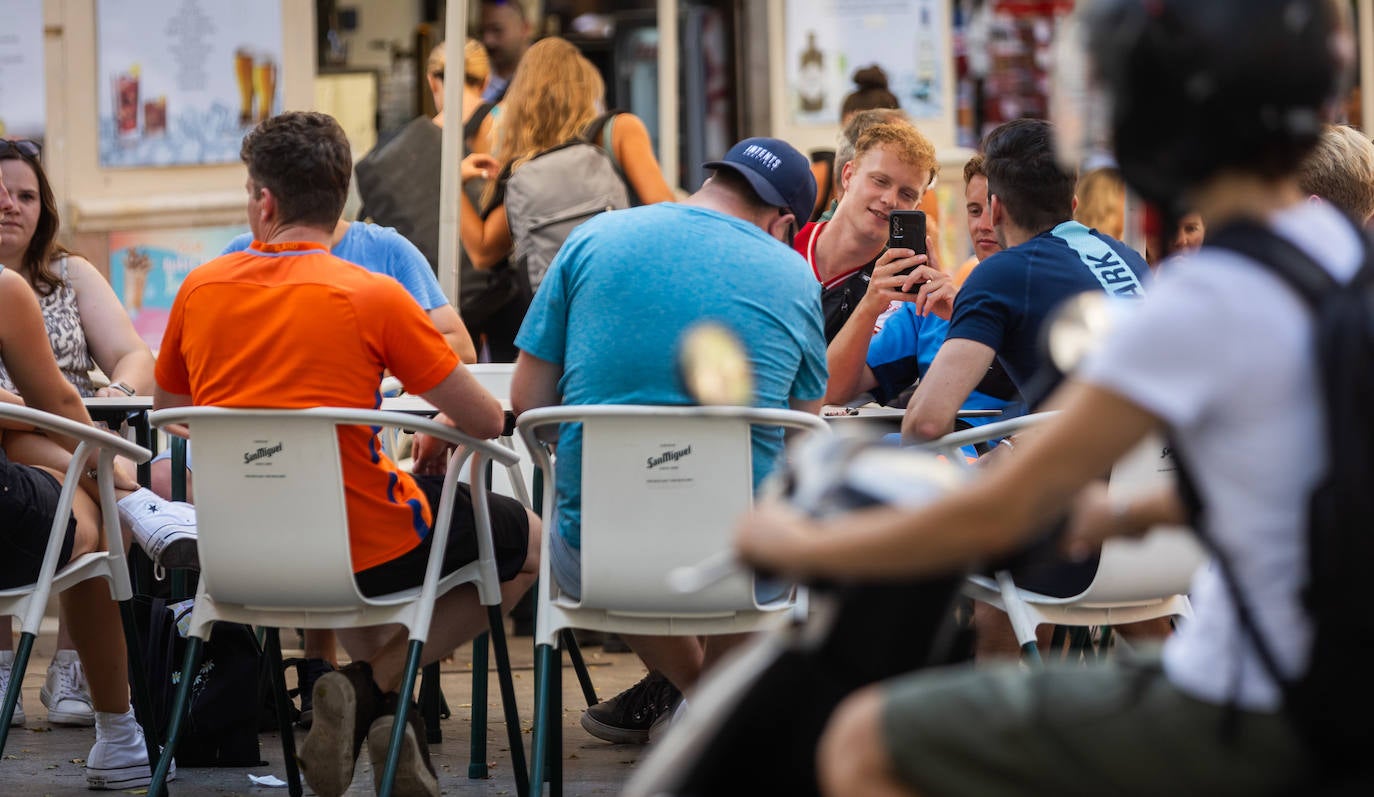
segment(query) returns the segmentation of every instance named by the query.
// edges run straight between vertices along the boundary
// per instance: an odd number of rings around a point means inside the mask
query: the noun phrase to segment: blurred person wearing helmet
[[[738,552],[755,567],[803,579],[892,579],[945,572],[1021,546],[1042,523],[1079,502],[1065,545],[1072,551],[1093,550],[1107,535],[1140,533],[1158,519],[1185,520],[1180,496],[1158,495],[1108,504],[1079,492],[1151,431],[1168,430],[1206,505],[1209,537],[1226,557],[1284,681],[1304,677],[1314,633],[1302,599],[1307,543],[1307,501],[1327,462],[1311,312],[1279,278],[1237,252],[1206,246],[1167,267],[1142,304],[1049,400],[1062,411],[1003,464],[966,488],[916,513],[888,507],[815,522],[773,505],[759,507],[739,529]],[[1243,630],[1217,567],[1200,570],[1191,591],[1196,615],[1168,640],[1159,658],[1131,657],[1086,667],[958,669],[910,675],[857,692],[835,713],[819,746],[819,775],[826,794],[1129,795],[1258,795],[1300,793],[1324,775],[1282,712],[1282,691]],[[1307,253],[1337,280],[1348,280],[1364,259],[1364,247],[1356,228],[1329,204],[1309,202],[1297,179],[1303,160],[1316,145],[1353,47],[1332,3],[1316,0],[1100,0],[1084,8],[1089,59],[1111,108],[1099,112],[1109,122],[1117,162],[1130,189],[1162,210],[1170,227],[1192,209],[1214,230],[1241,221],[1258,222]]]

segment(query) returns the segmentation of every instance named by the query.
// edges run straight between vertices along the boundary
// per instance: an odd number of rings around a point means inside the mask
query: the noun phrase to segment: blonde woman
[[[1073,220],[1118,240],[1122,240],[1124,234],[1125,184],[1118,170],[1111,168],[1099,168],[1086,173],[1079,180],[1075,187],[1076,206]]]
[[[483,100],[482,93],[487,85],[490,72],[490,60],[484,47],[475,39],[467,38],[464,45],[464,50],[461,119],[464,126],[465,149],[469,152],[489,152],[494,119],[489,113],[492,106]],[[433,48],[428,60],[427,76],[437,110],[433,123],[441,128],[444,123],[444,82],[446,75],[446,63],[445,44],[441,42]]]
[[[496,143],[492,155],[473,154],[464,159],[461,169],[463,180],[494,177],[504,163],[511,163],[512,172],[541,152],[578,136],[602,113],[605,86],[597,69],[567,40],[553,36],[533,44],[521,60],[504,99],[497,111]],[[674,196],[663,177],[644,123],[631,113],[616,115],[609,142],[602,142],[624,173],[627,185],[643,204],[672,200]],[[462,243],[477,269],[487,270],[510,254],[513,244],[504,206],[487,207],[482,215],[466,196],[462,197],[460,218]],[[490,185],[483,198],[488,203],[495,194],[495,185]]]

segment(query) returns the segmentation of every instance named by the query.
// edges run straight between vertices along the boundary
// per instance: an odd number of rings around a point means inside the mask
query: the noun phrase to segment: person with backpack
[[[490,269],[509,256],[511,269],[532,294],[571,227],[605,209],[673,200],[674,194],[662,176],[645,124],[633,114],[623,112],[601,113],[605,85],[597,69],[567,40],[552,36],[535,43],[520,61],[509,90],[496,113],[495,147],[491,156],[472,154],[463,161],[463,178],[495,178],[483,198],[485,206],[481,214],[465,195],[460,198],[461,242],[477,269]],[[546,220],[561,222],[544,227]]]
[[[956,669],[908,675],[855,693],[837,710],[819,744],[819,777],[825,794],[965,794],[1278,795],[1349,786],[1348,793],[1370,793],[1370,694],[1364,672],[1371,627],[1360,573],[1369,559],[1369,374],[1370,249],[1355,224],[1327,204],[1309,202],[1297,179],[1304,158],[1315,146],[1355,48],[1332,3],[1325,0],[1103,0],[1085,10],[1088,61],[1109,106],[1079,112],[1106,122],[1126,184],[1171,220],[1196,209],[1209,227],[1205,246],[1165,267],[1150,294],[1050,401],[1062,411],[998,468],[918,513],[882,507],[815,522],[775,505],[761,507],[740,526],[737,550],[755,567],[804,579],[895,579],[950,571],[1021,545],[1149,432],[1163,427],[1190,476],[1163,512],[1125,499],[1111,509],[1121,522],[1095,528],[1127,530],[1138,513],[1192,522],[1217,555],[1197,574],[1191,593],[1196,614],[1167,641],[1159,658],[1123,658],[1086,667]],[[1315,306],[1287,275],[1291,272],[1328,285]],[[1065,545],[1080,552],[1101,542],[1079,525]]]

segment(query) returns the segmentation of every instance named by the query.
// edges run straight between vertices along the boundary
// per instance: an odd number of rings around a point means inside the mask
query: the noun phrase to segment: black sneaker
[[[372,677],[371,667],[365,662],[354,662],[337,671],[326,673],[317,680],[313,692],[314,723],[299,750],[298,759],[301,771],[310,787],[321,797],[338,797],[347,791],[352,781],[357,758],[368,731],[381,709],[382,696]]]
[[[430,758],[417,704],[412,701],[407,716],[407,727],[402,740],[398,765],[393,791],[398,797],[439,797],[440,793],[437,776]],[[367,736],[375,789],[380,793],[382,781],[399,699],[398,693],[388,693],[381,714],[372,724]]]
[[[325,674],[334,671],[334,667],[327,661],[315,658],[295,660],[298,687],[300,698],[300,715],[296,723],[302,728],[309,729],[313,721],[313,691],[315,683]]]
[[[649,729],[660,715],[670,714],[681,699],[681,693],[666,677],[652,670],[640,682],[614,697],[589,708],[583,712],[580,724],[589,734],[606,741],[619,744],[646,744],[649,740]]]

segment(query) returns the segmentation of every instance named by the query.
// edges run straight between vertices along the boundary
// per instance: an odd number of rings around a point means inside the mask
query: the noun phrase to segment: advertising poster
[[[97,82],[100,164],[108,168],[236,163],[242,137],[255,123],[281,111],[280,67],[282,47],[281,0],[237,0],[231,3],[214,0],[97,0]]]
[[[109,238],[111,283],[140,335],[155,352],[160,345],[172,303],[181,284],[190,270],[219,255],[233,238],[247,231],[245,225],[174,230],[144,230],[133,232],[111,232]]]
[[[789,115],[794,124],[838,124],[843,98],[855,89],[852,79],[855,70],[876,64],[887,73],[889,89],[896,95],[903,110],[913,119],[937,118],[943,114],[944,86],[947,79],[944,29],[946,4],[940,0],[787,0],[785,24],[785,58]]]
[[[44,29],[41,0],[5,0],[0,31],[0,137],[11,139],[24,138],[39,140],[43,138],[46,114],[45,101]]]

